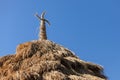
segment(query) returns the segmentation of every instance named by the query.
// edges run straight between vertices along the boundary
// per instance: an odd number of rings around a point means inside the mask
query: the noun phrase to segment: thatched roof
[[[10,55],[5,56],[0,58],[0,80],[106,80],[106,78],[103,73],[103,69],[101,66],[88,62],[82,60],[77,57],[74,53],[67,49],[51,41],[45,40],[40,40],[38,41],[34,41],[28,42],[18,45],[17,49],[16,50],[16,54]]]

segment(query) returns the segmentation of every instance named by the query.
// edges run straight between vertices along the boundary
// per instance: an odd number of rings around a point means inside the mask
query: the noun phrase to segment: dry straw
[[[0,58],[0,80],[107,80],[106,76],[103,73],[103,69],[101,66],[88,62],[81,60],[77,57],[69,50],[57,44],[47,40],[41,40],[37,41],[28,42],[18,45],[18,46],[16,50],[16,54],[12,55],[8,55]]]

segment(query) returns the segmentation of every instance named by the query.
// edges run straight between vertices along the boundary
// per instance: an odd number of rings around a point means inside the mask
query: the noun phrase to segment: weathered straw
[[[106,76],[103,73],[103,69],[101,66],[88,62],[81,60],[77,57],[76,57],[74,53],[67,49],[51,41],[47,40],[41,40],[37,41],[28,42],[18,45],[18,46],[16,50],[16,54],[12,55],[5,56],[0,58],[0,80],[107,80]]]

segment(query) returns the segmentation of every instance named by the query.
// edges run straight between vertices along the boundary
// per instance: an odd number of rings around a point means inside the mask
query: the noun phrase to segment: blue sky
[[[37,11],[40,15],[41,13],[44,9],[47,13],[45,17],[50,21],[51,25],[49,28],[47,25],[47,29],[48,39],[64,46],[68,48],[74,52],[81,59],[99,64],[103,66],[105,70],[105,74],[108,76],[109,80],[117,80],[119,79],[120,69],[119,70],[120,64],[120,12],[120,0],[0,0],[0,52],[0,56],[3,56],[9,54],[14,54],[15,52],[16,47],[18,44],[33,40],[37,40],[38,38],[39,26],[39,21],[34,15]]]

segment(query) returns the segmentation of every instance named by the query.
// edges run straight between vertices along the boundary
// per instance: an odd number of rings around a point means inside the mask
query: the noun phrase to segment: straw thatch
[[[8,55],[0,58],[0,80],[106,80],[106,78],[103,73],[103,69],[101,66],[88,62],[81,60],[77,57],[69,50],[57,44],[47,40],[41,40],[37,41],[28,42],[18,45],[18,46],[16,50],[16,54],[12,55]]]

